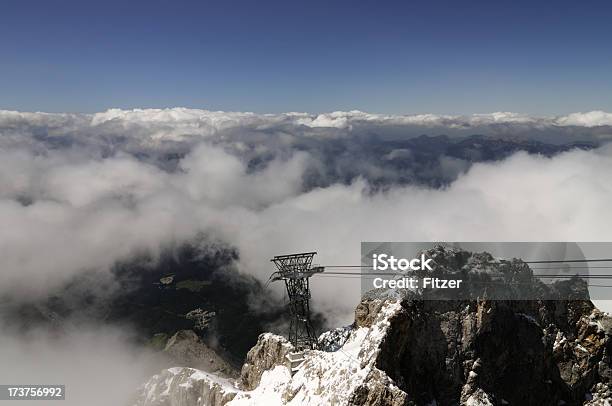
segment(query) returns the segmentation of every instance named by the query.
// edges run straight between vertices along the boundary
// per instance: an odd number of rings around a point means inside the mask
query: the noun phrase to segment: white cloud
[[[28,113],[0,110],[0,133],[3,138],[17,134],[23,137],[34,135],[41,136],[40,129],[45,130],[48,135],[74,135],[78,133],[82,141],[93,135],[118,135],[142,142],[146,140],[155,143],[166,141],[179,141],[191,136],[204,137],[218,137],[233,130],[246,129],[288,131],[295,134],[310,130],[312,134],[327,135],[349,134],[361,128],[382,128],[396,126],[404,129],[405,136],[418,135],[433,129],[436,133],[460,134],[469,129],[478,133],[498,134],[504,126],[514,126],[515,132],[521,133],[530,128],[545,129],[552,132],[560,132],[559,127],[575,126],[587,129],[599,126],[612,126],[612,113],[597,111],[570,114],[566,116],[540,117],[508,112],[466,115],[440,115],[436,114],[396,115],[375,114],[357,111],[323,113],[319,114],[297,113],[262,114],[235,112],[228,112],[181,108],[166,109],[136,109],[132,110],[110,109],[104,112],[92,114],[70,114]],[[581,136],[589,135],[581,131]]]
[[[273,161],[263,170],[250,174],[237,158],[216,147],[201,145],[181,162],[181,171],[171,174],[126,156],[95,160],[84,159],[60,152],[50,152],[45,156],[35,156],[26,151],[0,151],[0,241],[1,263],[0,284],[2,290],[10,291],[16,288],[38,294],[60,283],[81,270],[108,268],[117,260],[143,249],[157,252],[161,244],[187,240],[223,221],[224,216],[235,208],[256,211],[299,193],[306,154],[296,154],[288,161]]]
[[[315,249],[320,252],[318,260],[324,264],[360,264],[360,241],[610,241],[612,233],[608,226],[612,221],[612,216],[606,208],[612,198],[612,187],[608,174],[612,172],[612,147],[590,152],[574,151],[549,159],[520,153],[502,162],[476,165],[448,188],[438,190],[408,186],[396,188],[387,193],[368,194],[364,182],[357,182],[349,186],[336,186],[299,195],[257,213],[244,213],[241,217],[229,217],[241,225],[240,232],[229,238],[240,248],[243,261],[252,268],[260,265],[259,273],[264,277],[267,270],[265,260],[274,254]],[[346,297],[356,300],[355,290],[341,294],[348,282],[344,279],[317,281],[315,295],[328,310],[345,305],[348,312],[355,302],[339,300]]]
[[[566,116],[560,117],[555,121],[560,125],[586,127],[607,126],[612,126],[612,113],[609,113],[601,111],[590,111],[592,112],[580,113],[573,113]]]
[[[142,348],[129,343],[129,335],[115,328],[85,326],[60,333],[37,329],[26,335],[10,334],[5,325],[0,327],[0,356],[2,360],[0,371],[0,381],[4,384],[33,384],[66,385],[66,398],[60,404],[75,406],[87,405],[92,406],[123,405],[130,404],[136,388],[152,374],[158,372],[161,367],[166,366],[158,356]],[[37,401],[21,401],[19,404],[36,406],[45,402]]]

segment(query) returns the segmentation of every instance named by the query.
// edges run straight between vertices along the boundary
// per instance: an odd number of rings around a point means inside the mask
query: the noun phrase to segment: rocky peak
[[[204,371],[214,373],[222,377],[236,377],[237,373],[228,362],[227,362],[212,348],[203,342],[203,341],[193,330],[180,330],[171,337],[166,344],[163,352],[174,364],[198,369]]]
[[[610,323],[610,318],[592,307],[591,303],[569,302],[512,302],[492,301],[470,302],[402,301],[402,308],[392,320],[386,338],[382,343],[376,365],[388,374],[401,389],[406,392],[415,404],[453,404],[474,402],[483,398],[490,404],[550,405],[565,404],[581,404],[592,397],[598,383],[607,387],[609,379],[609,336],[604,327]]]
[[[246,390],[252,390],[256,388],[260,382],[261,376],[265,371],[269,370],[278,365],[282,365],[286,364],[286,356],[293,350],[293,346],[283,337],[269,333],[266,333],[259,336],[257,343],[247,354],[246,360],[242,367],[240,379],[240,387]]]
[[[348,405],[544,405],[612,405],[611,388],[612,318],[596,309],[589,300],[491,300],[480,294],[469,300],[423,300],[410,295],[369,292],[356,308],[354,324],[330,331],[320,337],[321,349],[308,352],[298,372],[293,375],[287,367],[286,357],[293,349],[283,337],[263,333],[248,354],[239,379],[221,381],[215,376],[187,368],[167,370],[151,379],[141,390],[147,395],[138,406],[171,406],[263,404],[314,405],[325,404]],[[561,289],[579,287],[578,282],[556,283],[551,287],[534,280],[528,266],[521,261],[496,261],[487,254],[475,254],[449,250],[439,250],[431,253],[452,272],[464,272],[476,278],[486,278],[489,272],[505,274],[507,280],[529,280],[533,285],[527,288],[560,293]],[[187,398],[201,399],[195,403],[184,403]]]

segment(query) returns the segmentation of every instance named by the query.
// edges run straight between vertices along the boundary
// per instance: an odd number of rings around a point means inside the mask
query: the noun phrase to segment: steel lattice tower
[[[271,260],[279,270],[271,275],[270,281],[284,280],[289,298],[289,306],[292,316],[290,324],[289,339],[295,348],[299,350],[304,349],[315,349],[317,345],[317,338],[310,321],[309,306],[310,293],[309,284],[309,279],[313,274],[323,272],[324,268],[319,266],[312,267],[312,262],[315,252],[276,256]]]

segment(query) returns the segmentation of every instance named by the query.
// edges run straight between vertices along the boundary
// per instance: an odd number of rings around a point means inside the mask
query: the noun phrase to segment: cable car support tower
[[[317,345],[317,337],[310,321],[309,301],[311,296],[309,285],[309,279],[313,274],[324,272],[324,267],[312,265],[313,258],[316,252],[305,253],[277,256],[270,260],[276,265],[278,270],[271,275],[270,281],[284,280],[289,300],[289,305],[291,316],[289,335],[289,340],[297,350],[316,349]]]

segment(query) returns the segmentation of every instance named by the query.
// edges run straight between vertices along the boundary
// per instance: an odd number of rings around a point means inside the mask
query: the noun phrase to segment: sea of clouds
[[[271,272],[269,258],[286,252],[319,251],[316,261],[322,264],[360,264],[360,241],[612,241],[612,175],[612,147],[605,144],[612,134],[612,113],[592,112],[545,118],[506,113],[468,116],[393,116],[355,112],[340,112],[316,115],[293,113],[267,115],[183,109],[114,111],[93,114],[55,114],[0,111],[0,296],[35,298],[63,285],[84,270],[109,270],[115,262],[139,252],[159,253],[163,246],[191,240],[203,233],[237,248],[240,256],[239,269],[266,282]],[[355,172],[343,171],[352,161],[338,145],[384,142],[423,135],[459,137],[476,134],[562,144],[574,141],[595,142],[598,147],[590,150],[571,150],[548,157],[519,152],[497,162],[453,162],[434,174],[448,180],[440,188],[421,183],[391,182],[383,189],[371,187],[372,176],[395,176],[378,156],[363,162],[353,161]],[[322,278],[313,280],[313,300],[317,309],[334,316],[332,322],[346,323],[359,296],[359,280]],[[52,358],[55,350],[64,351],[63,344],[20,343],[12,334],[0,338],[28,367],[37,368],[30,351],[45,347],[41,354]],[[122,354],[126,344],[106,332],[96,346]],[[111,365],[99,360],[105,372],[121,362],[110,355]],[[408,159],[419,151],[399,152],[393,158]]]
[[[317,250],[323,264],[357,263],[360,240],[605,240],[608,236],[605,205],[610,199],[610,150],[604,143],[612,132],[612,113],[594,112],[545,119],[509,113],[467,116],[390,116],[357,112],[339,112],[316,115],[297,113],[266,115],[183,109],[112,111],[92,115],[0,112],[0,289],[30,295],[42,294],[85,269],[108,269],[116,261],[141,250],[156,251],[165,243],[189,240],[204,231],[238,248],[243,272],[251,272],[265,280],[270,272],[268,258],[278,253]],[[319,168],[350,164],[342,149],[329,154],[335,139],[353,137],[355,145],[363,142],[365,132],[369,143],[425,134],[458,136],[479,133],[492,137],[549,138],[556,135],[560,142],[573,134],[574,141],[596,141],[604,146],[589,151],[573,150],[550,158],[518,153],[502,161],[455,165],[449,184],[439,189],[404,183],[374,191],[368,181],[372,173],[386,176],[385,157],[374,157],[366,168],[354,161],[357,171],[351,178],[331,174],[318,188],[307,183],[314,172],[320,179],[329,174]],[[395,158],[409,160],[416,150]]]

